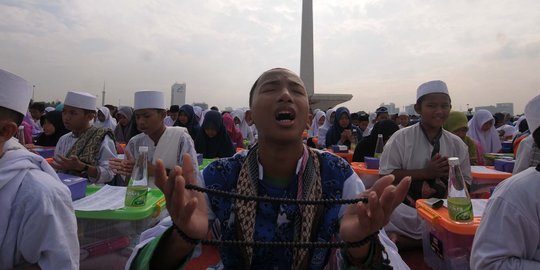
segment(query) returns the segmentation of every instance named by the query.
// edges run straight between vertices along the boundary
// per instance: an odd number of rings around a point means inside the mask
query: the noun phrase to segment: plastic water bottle
[[[148,163],[147,165],[148,147],[146,146],[139,146],[139,156],[135,164],[127,187],[125,199],[125,207],[141,207],[145,205],[148,191]]]
[[[384,146],[383,135],[381,134],[376,135],[378,136],[376,144],[375,152],[374,153],[374,157],[379,159],[382,154]]]
[[[17,136],[19,143],[24,146],[26,144],[25,140],[24,131],[24,125],[23,127],[22,125],[18,127],[18,131]]]
[[[358,142],[357,130],[356,129],[352,129],[352,134],[351,139],[350,150],[354,152]]]
[[[455,157],[451,157],[447,159],[449,164],[448,187],[448,210],[449,216],[451,220],[457,223],[472,223],[473,219],[473,213],[471,199],[466,187],[464,179],[459,164],[459,158]]]

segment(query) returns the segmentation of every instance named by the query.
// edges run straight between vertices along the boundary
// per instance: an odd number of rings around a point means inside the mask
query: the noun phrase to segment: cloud
[[[107,81],[108,103],[131,102],[133,91],[143,89],[169,90],[174,81],[187,82],[187,101],[203,101],[220,106],[242,107],[247,105],[247,94],[252,83],[262,71],[277,65],[299,71],[301,11],[302,2],[285,0],[267,1],[258,0],[162,1],[101,0],[91,1],[22,1],[7,0],[0,2],[0,58],[3,68],[21,75],[36,84],[37,98],[63,98],[66,90],[79,89],[100,94],[103,81]],[[538,80],[535,72],[539,67],[540,41],[538,35],[540,25],[537,14],[540,5],[537,1],[495,2],[486,0],[426,1],[414,0],[352,1],[314,1],[315,84],[317,92],[354,94],[354,100],[346,104],[353,110],[373,110],[382,102],[395,102],[399,107],[414,102],[416,88],[420,83],[433,79],[444,79],[456,94],[454,101],[462,104],[480,102],[485,104],[515,100],[517,111],[537,90]],[[509,89],[518,89],[520,95],[512,95]]]

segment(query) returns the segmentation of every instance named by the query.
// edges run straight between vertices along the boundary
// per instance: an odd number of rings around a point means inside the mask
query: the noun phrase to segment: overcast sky
[[[133,91],[146,89],[166,91],[168,100],[173,82],[187,82],[187,103],[206,101],[210,105],[240,107],[247,106],[249,88],[262,71],[275,67],[287,67],[299,73],[301,16],[301,0],[277,0],[255,1],[250,0],[160,1],[109,0],[51,1],[0,0],[0,68],[16,73],[36,85],[35,100],[63,99],[67,90],[87,91],[100,96],[104,80],[107,89],[106,103],[133,104]],[[328,0],[314,2],[315,93],[349,93],[354,95],[352,100],[344,104],[353,111],[361,110],[372,111],[382,102],[395,102],[400,108],[414,102],[417,85],[429,80],[442,79],[448,84],[455,109],[506,102],[514,102],[515,113],[521,113],[527,101],[540,93],[540,0],[496,1],[483,0],[423,1],[395,0],[391,1]]]

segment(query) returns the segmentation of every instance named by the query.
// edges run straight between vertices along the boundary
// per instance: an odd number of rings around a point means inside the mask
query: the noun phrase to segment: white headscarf
[[[494,126],[494,125],[487,131],[482,131],[481,129],[483,124],[494,119],[492,115],[489,111],[485,110],[478,110],[473,117],[468,123],[469,131],[468,129],[467,135],[473,139],[477,140],[481,144],[483,148],[486,153],[495,153],[499,151],[502,147],[499,135]]]
[[[237,109],[239,110],[234,110],[230,113],[233,118],[238,118],[240,122],[241,123],[237,126],[241,132],[244,139],[248,139],[249,141],[253,143],[254,142],[254,138],[253,133],[251,129],[245,120],[245,113],[243,110]]]
[[[324,125],[320,128],[325,128],[323,129],[329,130],[330,128],[333,124],[331,121],[331,114],[335,112],[335,110],[333,109],[328,109],[326,112]]]
[[[200,124],[202,125],[202,123],[203,123],[201,119],[202,117],[202,111],[203,111],[201,107],[199,106],[193,106],[193,108],[194,112],[198,119]]]
[[[109,128],[112,130],[114,130],[117,124],[115,119],[110,115],[110,110],[106,107],[101,107],[97,110],[100,111],[104,114],[105,118],[105,119],[102,123],[96,116],[96,119],[94,125],[96,127],[105,128]]]
[[[308,133],[309,133],[309,135],[314,137],[318,137],[319,133],[319,126],[318,124],[321,117],[325,116],[325,114],[323,111],[319,110],[320,111],[317,111],[312,121],[311,126]],[[325,119],[325,124],[326,122],[326,117]]]
[[[376,119],[377,114],[375,113],[370,113],[369,116],[368,121],[369,119],[368,125],[366,129],[363,134],[364,137],[369,136],[374,125],[373,121]]]

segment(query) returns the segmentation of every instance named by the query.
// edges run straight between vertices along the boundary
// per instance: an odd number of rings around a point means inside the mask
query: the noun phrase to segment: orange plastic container
[[[442,207],[438,209],[432,209],[429,205],[425,204],[423,199],[419,199],[416,204],[418,214],[426,221],[423,233],[423,247],[424,259],[427,264],[434,269],[457,269],[455,270],[469,269],[469,262],[471,249],[475,233],[480,223],[480,217],[475,217],[471,224],[459,224],[451,221],[448,215],[448,211],[446,207]]]
[[[350,165],[352,162],[353,152],[350,150],[349,149],[347,153],[336,153],[330,148],[329,148],[325,150],[335,155],[344,158]]]
[[[360,177],[366,188],[370,188],[380,177],[379,176],[379,170],[375,169],[367,169],[367,168],[363,162],[353,162],[352,161],[351,166],[358,176]]]
[[[493,166],[471,166],[471,173],[472,179],[471,188],[471,192],[476,193],[480,193],[489,192],[489,189],[498,185],[502,181],[512,176],[512,174],[510,173],[495,170]]]

